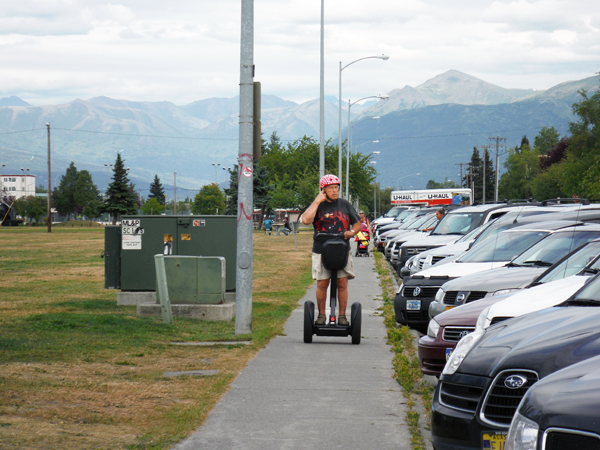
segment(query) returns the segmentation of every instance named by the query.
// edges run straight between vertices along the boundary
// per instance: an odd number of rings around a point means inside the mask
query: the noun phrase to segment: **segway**
[[[360,344],[361,336],[362,307],[359,302],[354,302],[351,307],[351,319],[349,325],[340,325],[336,323],[336,316],[335,312],[337,304],[337,271],[342,269],[346,266],[349,254],[348,246],[343,237],[343,233],[318,233],[316,237],[327,238],[322,247],[322,261],[325,268],[331,271],[330,290],[330,306],[331,310],[329,319],[325,325],[316,325],[314,320],[315,314],[315,305],[313,301],[306,301],[304,307],[304,343],[311,343],[313,339],[313,335],[322,336],[352,336],[352,344]]]

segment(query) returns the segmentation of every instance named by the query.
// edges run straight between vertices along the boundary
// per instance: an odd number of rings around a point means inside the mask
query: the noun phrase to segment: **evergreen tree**
[[[486,202],[494,202],[495,198],[495,171],[493,165],[492,158],[491,160],[487,147],[484,151],[485,169],[485,192]],[[483,160],[481,169],[483,174]],[[483,179],[482,181],[482,187],[483,185]]]
[[[229,170],[230,177],[230,181],[229,188],[224,190],[226,197],[226,202],[225,215],[237,215],[237,211],[238,207],[237,203],[238,195],[238,172],[239,168],[236,164],[232,170]]]
[[[55,187],[52,193],[52,205],[60,215],[70,215],[75,213],[76,202],[74,198],[76,191],[76,185],[78,172],[74,162],[71,162],[69,167],[67,169],[65,175],[61,176],[59,185]]]
[[[153,181],[150,185],[150,193],[148,196],[149,199],[154,198],[161,204],[165,205],[165,198],[166,198],[165,194],[164,189],[157,174],[156,173]]]
[[[121,215],[134,214],[137,212],[137,197],[132,193],[126,169],[124,167],[124,163],[119,152],[113,170],[113,174],[112,181],[107,188],[106,197],[102,211],[108,213],[113,216],[113,226]]]
[[[52,204],[61,215],[80,215],[90,202],[99,201],[99,192],[96,186],[93,182],[91,174],[86,170],[78,171],[73,161],[71,163],[59,184],[53,191],[52,196]]]
[[[483,162],[477,147],[474,147],[471,159],[471,161],[467,167],[466,174],[463,180],[463,185],[469,188],[473,188],[473,197],[474,201],[481,202],[482,200],[482,183],[483,179],[482,175],[483,171]]]

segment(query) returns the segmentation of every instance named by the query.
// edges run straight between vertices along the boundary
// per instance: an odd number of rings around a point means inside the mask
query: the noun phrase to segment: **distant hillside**
[[[380,102],[375,106],[369,108],[361,113],[361,117],[368,116],[381,116],[394,111],[419,108],[426,106],[453,103],[465,105],[492,105],[511,102],[536,93],[532,90],[506,89],[486,82],[477,78],[455,70],[450,70],[427,81],[416,87],[405,86],[404,88],[394,90],[389,93],[390,97],[386,102]]]
[[[2,99],[4,106],[0,106],[0,161],[5,164],[4,173],[19,173],[21,168],[28,168],[45,183],[47,146],[46,123],[51,123],[52,168],[53,185],[72,160],[79,169],[89,170],[100,189],[104,190],[108,182],[109,168],[120,150],[136,188],[146,195],[154,174],[158,174],[167,189],[171,189],[175,171],[180,196],[192,195],[203,185],[215,181],[214,163],[232,167],[237,161],[239,125],[239,98],[211,98],[179,106],[169,102],[138,102],[100,97],[57,105],[31,106],[17,97]],[[577,92],[582,89],[592,91],[598,88],[598,77],[562,83],[545,91],[504,89],[457,71],[448,71],[418,86],[392,90],[388,101],[379,101],[363,110],[353,107],[355,147],[370,140],[380,140],[379,144],[364,146],[361,152],[380,151],[378,158],[379,181],[384,185],[396,185],[398,178],[419,172],[421,177],[402,179],[404,186],[424,187],[429,178],[441,181],[446,177],[458,181],[459,163],[469,161],[473,146],[488,144],[488,137],[498,135],[508,138],[508,147],[516,146],[525,134],[532,140],[542,126],[553,126],[566,134],[572,106],[580,97]],[[264,93],[262,97],[262,131],[265,139],[275,130],[284,143],[306,135],[319,139],[319,99],[299,104]],[[337,138],[338,110],[334,97],[325,102],[325,138]],[[380,120],[357,123],[356,118],[381,116]],[[217,172],[218,183],[225,182],[227,174],[221,168]],[[347,114],[344,110],[342,137],[346,137]]]
[[[10,96],[12,97],[8,97],[2,98],[0,100],[0,107],[5,106],[31,106],[30,104],[15,96]]]

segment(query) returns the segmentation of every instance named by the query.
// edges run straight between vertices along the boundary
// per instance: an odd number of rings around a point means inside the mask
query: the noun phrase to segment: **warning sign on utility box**
[[[139,219],[126,219],[122,221],[121,225],[122,245],[122,250],[142,250],[142,234],[144,234],[144,229],[141,227],[141,223]]]

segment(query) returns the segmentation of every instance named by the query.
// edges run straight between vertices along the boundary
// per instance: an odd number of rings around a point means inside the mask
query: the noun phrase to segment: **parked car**
[[[600,221],[600,210],[589,211],[587,210],[575,209],[571,206],[556,207],[552,206],[526,206],[509,212],[497,219],[476,229],[453,244],[437,247],[421,253],[415,256],[410,268],[402,267],[401,272],[402,277],[415,274],[422,270],[425,270],[442,261],[448,262],[453,258],[459,257],[463,253],[478,243],[497,233],[513,227],[536,222],[556,220],[573,220],[585,222]],[[493,222],[494,226],[490,227]]]
[[[484,332],[474,332],[467,335],[459,342],[443,371],[433,396],[431,421],[433,446],[436,450],[502,448],[510,424],[520,402],[530,387],[543,378],[559,370],[577,363],[600,355],[600,276],[596,276],[559,306],[507,320],[489,328]],[[575,448],[568,445],[562,448]]]
[[[383,252],[387,260],[391,259],[390,242],[400,239],[405,241],[422,236],[424,232],[434,224],[437,220],[434,212],[429,212],[415,220],[409,225],[398,229],[380,236],[380,238],[384,237],[380,243],[384,246]],[[383,236],[387,234],[387,236]]]
[[[385,229],[392,226],[390,225],[380,228],[374,239],[374,245],[378,250],[383,252],[388,238],[402,234],[409,230],[415,231],[413,230],[421,229],[424,222],[430,222],[435,220],[435,215],[430,208],[425,209],[416,209],[409,211],[407,215],[402,222],[394,223],[394,228]]]
[[[534,246],[525,251],[503,267],[496,268],[450,281],[444,284],[437,293],[435,301],[429,306],[429,316],[432,317],[450,307],[456,306],[485,297],[515,292],[527,286],[544,271],[565,256],[585,243],[600,237],[600,224],[587,223],[572,227],[565,227],[555,230],[547,237]]]
[[[439,376],[459,340],[467,334],[475,331],[477,324],[484,329],[503,320],[554,306],[564,301],[584,285],[595,274],[600,270],[600,240],[595,240],[584,245],[571,253],[547,270],[530,284],[530,286],[516,293],[489,297],[454,308],[448,309],[430,320],[426,335],[420,338],[418,345],[418,353],[422,372],[428,375]]]
[[[562,369],[548,376],[536,383],[527,391],[514,416],[509,429],[504,450],[517,450],[522,449],[537,450],[600,449],[600,400],[598,396],[600,389],[600,357],[594,357]]]
[[[443,285],[454,279],[504,266],[515,256],[520,254],[545,237],[555,231],[579,223],[571,221],[553,221],[549,222],[540,222],[529,225],[525,225],[501,232],[493,238],[487,239],[459,258],[447,264],[435,266],[405,279],[394,300],[394,306],[396,321],[401,324],[426,332],[429,319],[429,307],[436,296],[441,304],[438,292]],[[473,301],[478,294],[480,299],[486,295],[485,291],[481,294],[473,292],[465,298],[457,297],[464,303],[467,297]],[[596,236],[600,235],[600,226],[597,227],[599,232]]]
[[[403,244],[400,248],[400,252],[397,267],[397,271],[401,268],[409,258],[432,248],[443,246],[454,242],[462,236],[468,233],[479,226],[503,215],[517,207],[521,207],[528,204],[496,203],[498,204],[486,204],[474,206],[466,206],[448,212],[439,222],[435,229],[428,235],[423,237],[422,239]]]

